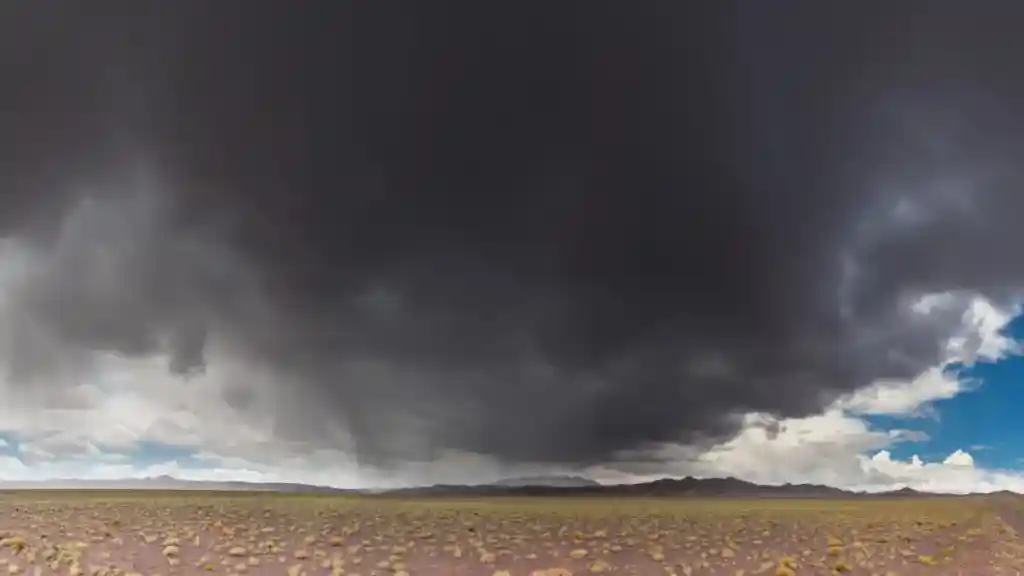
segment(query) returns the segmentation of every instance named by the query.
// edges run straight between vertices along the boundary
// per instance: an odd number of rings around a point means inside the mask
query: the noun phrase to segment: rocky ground
[[[750,575],[855,574],[873,575],[954,574],[1019,574],[1024,568],[1024,547],[1019,546],[1017,530],[1024,530],[1024,508],[1015,496],[900,500],[551,499],[403,500],[347,496],[136,492],[33,492],[8,493],[0,497],[0,574],[27,575],[60,574],[102,576],[190,574],[400,576],[405,575],[562,576],[597,573],[645,575]]]

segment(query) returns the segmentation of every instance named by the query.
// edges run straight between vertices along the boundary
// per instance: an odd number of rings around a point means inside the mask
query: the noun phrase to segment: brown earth
[[[823,500],[643,499],[406,499],[327,495],[289,495],[258,493],[30,491],[0,494],[0,573],[30,576],[49,574],[106,576],[187,574],[401,576],[406,575],[561,576],[585,574],[780,576],[810,574],[893,575],[940,574],[1017,574],[1024,569],[1024,550],[1016,533],[1024,533],[1024,500],[1009,496],[960,498]]]

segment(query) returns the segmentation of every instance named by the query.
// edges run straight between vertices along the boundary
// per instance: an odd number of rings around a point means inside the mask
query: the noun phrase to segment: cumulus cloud
[[[863,414],[886,415],[907,415],[916,414],[923,407],[928,407],[932,401],[952,398],[964,390],[963,382],[957,377],[945,371],[943,367],[936,367],[928,370],[909,382],[897,380],[882,380],[858,390],[840,402],[841,407],[852,412]]]

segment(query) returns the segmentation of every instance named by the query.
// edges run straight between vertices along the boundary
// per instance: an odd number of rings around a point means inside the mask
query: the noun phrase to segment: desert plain
[[[1016,531],[1024,531],[1024,501],[1010,495],[960,497],[819,499],[635,498],[500,498],[405,498],[323,494],[123,491],[27,491],[0,493],[0,575],[145,576],[186,574],[400,576],[565,576],[581,574],[779,576],[810,574],[888,575],[945,574],[971,575],[1020,574],[1024,567],[1024,549]]]

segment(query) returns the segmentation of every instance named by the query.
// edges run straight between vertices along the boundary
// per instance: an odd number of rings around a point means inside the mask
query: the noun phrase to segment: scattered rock
[[[180,553],[180,548],[175,545],[166,545],[162,551],[162,555],[166,557],[177,557]]]

